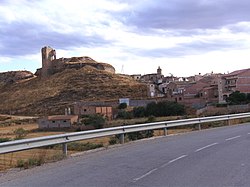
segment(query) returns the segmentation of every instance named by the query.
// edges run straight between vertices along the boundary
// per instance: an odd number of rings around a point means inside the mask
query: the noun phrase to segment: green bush
[[[232,93],[231,93],[227,99],[226,100],[230,105],[245,104],[250,102],[249,98],[250,99],[249,93],[247,94],[239,92],[241,91],[236,91]]]
[[[109,141],[109,144],[112,145],[119,143],[119,138],[115,137],[117,136],[112,136]]]
[[[118,109],[126,109],[127,107],[127,103],[120,103],[118,107]]]
[[[147,131],[142,131],[130,133],[127,134],[128,139],[132,141],[141,139],[146,138],[153,137],[153,130],[145,130]]]
[[[150,123],[155,121],[156,120],[155,116],[149,116],[146,122]]]
[[[7,142],[7,141],[11,141],[11,138],[0,138],[0,143]]]
[[[85,151],[98,148],[103,147],[103,144],[97,144],[91,143],[87,142],[89,143],[85,143],[71,142],[73,143],[68,143],[67,146],[68,150],[77,151]]]
[[[138,118],[143,117],[145,117],[145,108],[143,107],[134,107],[133,110],[133,116],[137,118],[138,116]]]
[[[21,160],[23,159],[17,160],[17,167],[21,167],[22,168],[27,169],[33,166],[39,166],[43,164],[44,163],[45,163],[44,159],[40,158],[30,158],[27,160]]]
[[[184,105],[175,102],[163,101],[162,102],[154,103],[156,102],[149,103],[146,107],[146,116],[157,116],[155,117],[169,116],[184,115],[185,113],[185,109]]]
[[[84,119],[83,122],[86,126],[92,125],[95,129],[99,129],[103,128],[106,122],[106,120],[102,115],[96,114],[94,115],[89,115],[88,118]]]
[[[133,117],[133,116],[132,112],[123,110],[119,111],[118,110],[117,118],[124,119],[132,119]]]

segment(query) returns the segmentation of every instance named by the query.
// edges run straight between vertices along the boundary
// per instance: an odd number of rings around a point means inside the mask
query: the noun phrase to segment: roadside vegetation
[[[227,99],[228,100],[226,100],[229,105],[233,105],[246,104],[250,103],[250,93],[244,94],[246,93],[242,93],[238,91],[234,91],[236,92],[231,93]]]
[[[109,120],[101,115],[94,115],[82,116],[80,123],[74,124],[72,129],[60,129],[38,130],[37,127],[27,128],[23,119],[18,120],[2,116],[0,118],[0,123],[12,120],[11,121],[11,125],[7,126],[4,125],[0,127],[0,143],[15,140],[26,138],[50,135],[57,134],[61,134],[66,131],[67,132],[80,131],[85,130],[106,128],[111,127],[155,122],[158,121],[165,121],[183,119],[196,117],[195,115],[191,116],[186,114],[187,109],[182,105],[172,102],[160,102],[156,103],[150,103],[145,107],[130,107],[124,104],[117,106],[117,117],[113,120]],[[15,156],[20,154],[4,154],[0,156],[0,171],[2,168],[7,169],[10,165],[13,167],[28,168],[40,165],[47,162],[59,160],[64,158],[62,151],[62,145],[53,145],[55,146],[43,147],[43,148],[26,151],[23,157]],[[67,144],[70,154],[79,152],[108,146],[121,143],[119,135],[115,136],[105,137],[97,139],[85,140],[76,142],[72,142]],[[133,141],[154,136],[160,136],[164,133],[162,129],[158,130],[150,130],[125,134],[125,142]],[[176,127],[168,129],[168,134],[180,133],[198,130],[198,125],[189,125],[191,126]],[[229,124],[225,121],[220,122],[215,122],[202,124],[202,129],[223,126]],[[241,120],[237,120],[231,121],[230,125],[245,122],[250,119],[243,119]],[[7,131],[8,127],[12,130]],[[1,129],[5,129],[3,132]],[[5,134],[1,133],[5,132]]]

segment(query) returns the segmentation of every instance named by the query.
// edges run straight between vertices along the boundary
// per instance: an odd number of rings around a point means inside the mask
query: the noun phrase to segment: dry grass
[[[17,114],[36,115],[43,115],[61,113],[63,112],[65,107],[71,106],[73,102],[81,100],[104,100],[112,98],[117,99],[123,97],[137,98],[146,97],[147,91],[146,85],[137,82],[131,78],[109,73],[105,71],[98,70],[90,67],[85,67],[78,70],[72,69],[68,69],[60,73],[55,74],[47,79],[34,78],[28,81],[17,83],[9,84],[1,88],[0,89],[0,113],[8,113],[11,111]]]
[[[16,167],[18,160],[39,159],[43,159],[45,162],[48,161],[56,160],[62,157],[62,150],[57,148],[58,149],[47,149],[34,149],[12,153],[4,154],[0,155],[0,170],[4,170],[12,167]],[[37,128],[37,124],[24,124],[20,125],[15,125],[7,127],[0,127],[0,138],[6,137],[13,138],[15,137],[14,130],[20,127],[26,129],[24,130],[32,131]],[[103,146],[108,146],[111,136],[109,137],[105,137],[93,139],[78,141],[80,143],[87,144],[85,143],[98,144],[103,144]],[[187,127],[187,126],[176,128],[172,128],[168,129],[168,134],[186,133],[198,129],[191,126]],[[62,131],[60,132],[56,131],[56,132],[52,131],[52,132],[39,131],[37,132],[33,132],[29,133],[25,138],[29,138],[45,136],[66,133]],[[203,124],[201,128],[209,128],[215,126],[227,125],[227,121],[223,122],[217,122],[213,124]],[[242,122],[249,122],[249,119],[235,119],[230,121],[230,125],[238,124]],[[129,124],[133,122],[142,123],[148,118],[142,118],[138,119],[127,120],[126,122]],[[179,118],[177,117],[165,117],[163,118],[157,118],[157,122],[159,120],[163,121],[164,120],[174,120]],[[154,136],[163,136],[163,130],[154,130]],[[110,122],[110,125],[116,126],[120,123],[124,123],[124,120],[118,120],[116,121]],[[69,151],[69,154],[75,153],[77,151]]]
[[[15,167],[17,167],[19,161],[21,160],[26,161],[29,159],[33,159],[42,160],[42,162],[46,162],[53,161],[57,160],[58,158],[62,158],[62,152],[61,150],[47,149],[30,149],[32,150],[21,151],[13,153],[3,154],[0,155],[0,171]],[[76,153],[73,151],[69,151],[69,154]]]

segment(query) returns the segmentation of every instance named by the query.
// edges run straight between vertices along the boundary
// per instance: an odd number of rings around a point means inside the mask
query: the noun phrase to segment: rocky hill
[[[0,83],[4,84],[13,83],[25,80],[36,77],[34,75],[34,74],[28,71],[10,71],[8,72],[0,73]]]
[[[47,78],[42,78],[36,77],[31,73],[29,78],[18,81],[20,79],[12,79],[15,81],[5,81],[9,78],[1,78],[2,77],[9,77],[5,75],[0,75],[0,113],[7,113],[29,115],[38,115],[59,114],[64,112],[64,108],[70,106],[75,102],[80,100],[89,101],[104,100],[117,99],[122,97],[139,98],[146,97],[147,93],[146,85],[139,83],[128,77],[123,76],[99,70],[90,66],[86,66],[80,69],[67,69],[61,72],[55,74]]]

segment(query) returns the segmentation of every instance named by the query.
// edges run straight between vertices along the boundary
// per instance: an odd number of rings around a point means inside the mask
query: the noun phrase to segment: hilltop
[[[28,115],[39,115],[58,114],[63,113],[65,107],[71,106],[74,102],[82,100],[87,101],[105,100],[116,99],[124,97],[137,98],[147,97],[147,87],[145,84],[139,83],[131,78],[106,71],[99,70],[91,66],[85,66],[80,69],[65,69],[64,71],[56,73],[48,77],[44,78],[39,77],[27,72],[23,78],[17,79],[13,79],[13,81],[5,81],[7,80],[11,80],[5,77],[12,77],[5,74],[7,73],[0,73],[0,113],[10,113]],[[13,71],[11,74],[15,74]]]
[[[3,84],[12,83],[21,81],[30,79],[31,78],[35,77],[36,76],[32,73],[28,71],[10,71],[8,72],[0,73],[0,85],[1,83]]]

